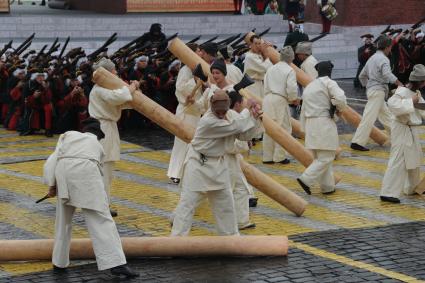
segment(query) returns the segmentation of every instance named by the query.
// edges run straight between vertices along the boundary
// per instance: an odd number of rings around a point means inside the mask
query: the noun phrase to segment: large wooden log
[[[269,197],[273,199],[294,213],[298,216],[302,215],[308,203],[303,199],[283,186],[275,182],[269,177],[253,166],[245,162],[241,166],[248,182]],[[132,105],[134,109],[138,111],[171,133],[188,143],[192,140],[195,129],[187,124],[164,108],[151,100],[139,91],[136,91],[133,97]],[[100,86],[109,89],[116,89],[128,85],[118,77],[109,72],[103,68],[100,68],[93,73],[93,81]]]
[[[348,106],[341,112],[341,117],[347,122],[351,125],[357,128],[361,120],[361,115],[354,110]],[[380,145],[383,145],[388,142],[388,136],[384,132],[377,128],[373,126],[370,136],[370,138]],[[298,83],[305,87],[310,83],[313,79],[295,65],[291,63],[291,66],[295,71]],[[268,46],[264,46],[262,50],[263,54],[274,64],[280,61],[280,56],[276,49],[272,47]]]
[[[165,257],[192,256],[196,257],[215,256],[283,256],[287,255],[288,247],[288,239],[284,236],[193,236],[191,237],[142,237],[136,238],[125,237],[121,238],[124,252],[127,258],[144,257]],[[51,260],[52,256],[54,240],[50,239],[45,239],[41,240],[0,240],[0,261],[18,261],[41,260]],[[91,239],[73,239],[71,243],[70,258],[74,260],[80,259],[95,259]]]

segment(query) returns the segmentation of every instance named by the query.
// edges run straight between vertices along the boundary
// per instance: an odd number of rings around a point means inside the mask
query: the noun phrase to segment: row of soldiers
[[[69,38],[60,51],[57,39],[48,50],[45,45],[38,53],[34,50],[29,50],[34,34],[18,47],[12,49],[12,41],[1,51],[0,70],[0,123],[9,130],[17,130],[22,135],[29,135],[43,129],[46,136],[51,136],[55,133],[62,133],[69,130],[81,129],[81,122],[89,116],[88,107],[90,92],[93,86],[91,81],[93,65],[102,57],[107,55],[107,46],[116,40],[116,33],[101,48],[90,54],[86,54],[82,48],[75,48],[64,54]],[[175,110],[177,103],[174,94],[175,80],[180,67],[180,62],[161,55],[167,45],[166,36],[162,33],[160,24],[153,24],[150,31],[138,38],[136,44],[129,48],[125,46],[110,56],[117,66],[117,72],[125,81],[138,80],[144,93],[171,111]],[[128,111],[124,117],[123,126],[133,127],[150,123],[144,117],[132,111]]]

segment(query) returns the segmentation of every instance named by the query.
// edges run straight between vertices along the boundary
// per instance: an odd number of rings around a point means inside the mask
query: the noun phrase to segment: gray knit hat
[[[409,77],[409,81],[415,82],[416,81],[418,82],[425,81],[425,66],[421,64],[416,64],[418,65],[414,65],[412,72],[411,72]]]
[[[282,48],[280,52],[280,60],[285,62],[290,63],[294,60],[295,54],[294,56],[294,52],[291,46],[286,46]]]
[[[312,43],[310,42],[304,41],[306,42],[300,42],[297,44],[295,53],[298,54],[302,54],[311,55],[312,53]]]
[[[101,67],[102,67],[111,72],[114,68],[115,70],[115,65],[110,59],[103,57],[100,60],[93,64],[93,69],[94,71]]]

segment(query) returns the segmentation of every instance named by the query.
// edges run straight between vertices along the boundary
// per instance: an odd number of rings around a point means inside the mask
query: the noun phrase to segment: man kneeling
[[[87,118],[83,123],[83,133],[75,131],[68,131],[60,136],[54,153],[50,155],[44,166],[43,182],[50,187],[48,195],[52,197],[58,195],[55,228],[55,239],[52,260],[54,270],[60,270],[66,268],[69,264],[69,256],[72,227],[72,218],[76,208],[82,209],[92,242],[99,270],[110,269],[113,275],[124,275],[128,277],[135,277],[139,275],[127,266],[125,257],[118,232],[109,210],[109,204],[105,190],[102,175],[102,162],[104,155],[103,146],[98,142],[105,136],[100,127],[99,121],[93,118]]]

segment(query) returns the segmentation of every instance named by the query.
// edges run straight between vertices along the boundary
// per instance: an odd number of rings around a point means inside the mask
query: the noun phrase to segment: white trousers
[[[385,101],[385,91],[373,90],[371,91],[367,91],[367,95],[368,101],[366,104],[361,121],[358,127],[352,140],[352,143],[356,143],[362,146],[364,146],[368,143],[369,137],[373,127],[376,120],[377,119],[383,124],[386,129],[390,129],[391,127],[392,115],[388,108],[387,104]]]
[[[280,126],[290,134],[292,133],[292,127],[290,119],[291,118],[289,106],[287,100],[283,97],[279,95],[273,94],[267,94],[263,101],[263,111],[268,115]],[[263,161],[270,161],[279,162],[285,159],[286,154],[285,150],[268,135],[264,133],[263,138]]]
[[[332,163],[335,158],[336,151],[328,150],[312,150],[313,152],[314,158],[313,162],[309,165],[303,173],[300,178],[304,183],[310,187],[312,187],[316,182],[319,183],[322,193],[331,192],[335,190],[335,183],[333,173]]]
[[[126,259],[122,247],[120,238],[114,221],[108,211],[101,212],[88,209],[82,209],[93,246],[99,271],[109,269],[121,265],[126,264]],[[76,207],[65,205],[61,199],[58,199],[57,203],[55,227],[55,238],[52,259],[52,263],[56,266],[63,268],[67,267],[70,263],[69,256],[72,227],[72,218]]]
[[[111,161],[107,162],[104,162],[102,171],[103,175],[104,186],[109,203],[110,205],[111,200],[110,193],[112,184],[113,176],[113,172],[115,164],[115,161]]]
[[[236,219],[234,202],[233,199],[232,192],[226,189],[202,192],[203,191],[191,191],[184,188],[183,187],[180,199],[175,212],[171,236],[185,236],[189,235],[193,220],[193,216],[197,207],[206,194],[216,221],[216,227],[218,235],[239,235]]]
[[[398,150],[394,153],[392,148],[390,155],[390,158],[388,164],[382,183],[382,186],[380,194],[382,196],[392,197],[399,198],[402,191],[407,195],[411,195],[415,193],[415,187],[421,182],[420,175],[420,168],[410,169],[411,170],[406,169],[405,157],[402,150]]]

